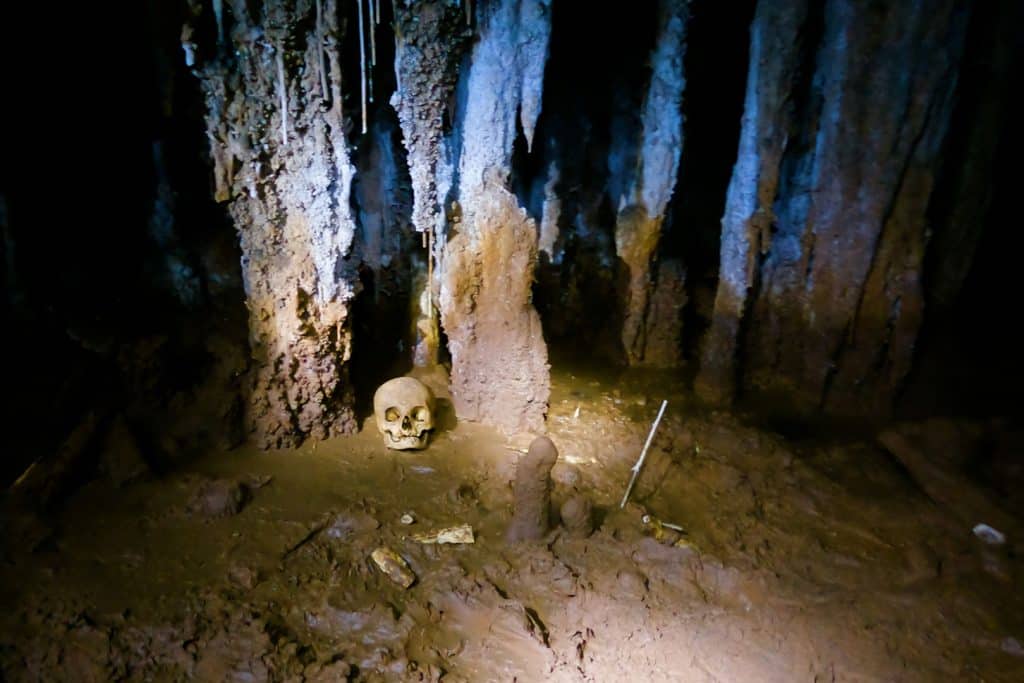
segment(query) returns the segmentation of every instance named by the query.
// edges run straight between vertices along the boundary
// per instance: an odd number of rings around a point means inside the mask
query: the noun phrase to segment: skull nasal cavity
[[[411,422],[409,416],[404,416],[402,422],[402,428],[405,429],[409,429],[411,426]]]

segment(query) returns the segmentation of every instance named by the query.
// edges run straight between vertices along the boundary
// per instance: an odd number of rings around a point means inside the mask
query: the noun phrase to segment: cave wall
[[[706,0],[639,4],[602,13],[574,0],[421,0],[386,3],[359,33],[357,4],[323,0],[185,2],[134,4],[130,14],[79,8],[68,23],[96,28],[62,35],[49,72],[63,75],[58,88],[22,71],[13,131],[67,131],[67,102],[99,103],[76,108],[74,135],[28,135],[5,148],[0,188],[5,355],[21,359],[8,382],[26,401],[11,421],[25,427],[3,476],[16,475],[33,459],[39,433],[60,440],[96,404],[167,454],[200,447],[196,433],[221,433],[233,444],[236,384],[245,382],[249,437],[268,447],[354,430],[354,393],[366,393],[390,366],[359,354],[359,348],[409,364],[427,337],[435,344],[419,361],[443,360],[446,337],[459,415],[510,429],[542,429],[548,396],[548,343],[568,349],[574,358],[697,369],[697,392],[719,403],[746,396],[804,415],[886,413],[910,377],[918,396],[934,394],[935,378],[957,374],[962,396],[986,393],[988,410],[1018,394],[1010,379],[1019,339],[1003,329],[1016,244],[1012,179],[1020,141],[1009,97],[1021,75],[1020,3],[917,0],[888,5],[848,0],[817,3],[764,0],[731,6]],[[734,54],[746,73],[720,74],[717,45]],[[374,72],[367,72],[367,132],[362,135],[361,48]],[[124,15],[146,30],[110,36]]]
[[[950,1],[896,3],[891,5],[838,1],[817,4],[761,1],[751,29],[751,49],[746,102],[737,163],[730,185],[722,230],[721,267],[713,321],[704,348],[697,390],[713,400],[729,399],[740,385],[749,396],[760,396],[802,415],[824,410],[840,414],[886,412],[910,368],[923,313],[922,269],[929,228],[926,217],[949,124],[968,15],[966,3]]]
[[[971,6],[966,0],[920,0],[888,6],[850,0],[816,3],[758,1],[749,32],[745,98],[734,151],[736,162],[724,196],[721,229],[693,221],[714,203],[697,199],[700,168],[686,165],[686,141],[708,123],[689,130],[683,113],[713,104],[685,101],[688,32],[710,8],[706,1],[663,0],[626,15],[584,20],[578,41],[569,40],[582,7],[539,0],[494,0],[471,5],[445,0],[392,3],[391,26],[394,86],[389,102],[399,124],[411,189],[411,229],[422,236],[421,249],[392,270],[382,269],[381,240],[406,231],[372,192],[349,199],[351,147],[379,144],[351,134],[341,102],[346,12],[332,3],[281,1],[249,19],[245,3],[227,4],[220,22],[236,50],[199,50],[218,200],[225,201],[242,238],[255,370],[250,413],[253,431],[268,446],[349,431],[354,427],[350,376],[352,300],[361,286],[356,263],[372,272],[372,286],[407,287],[415,362],[429,365],[450,354],[452,396],[459,416],[513,430],[542,430],[549,392],[547,335],[554,340],[593,337],[592,354],[628,365],[697,368],[696,390],[704,398],[724,404],[741,395],[796,414],[886,414],[912,370],[926,309],[952,299],[964,279],[986,205],[981,179],[995,140],[977,121],[997,121],[1001,110],[994,95],[953,121]],[[361,97],[364,110],[368,75],[371,121],[382,121],[381,86],[364,70]],[[379,51],[359,19],[362,62]],[[954,172],[944,156],[958,145],[970,169]],[[952,220],[935,219],[944,195]],[[374,162],[365,158],[359,175],[374,176]],[[974,132],[951,143],[950,127]],[[618,40],[622,49],[606,57],[608,39]],[[747,28],[740,10],[730,26]],[[683,319],[708,321],[688,331]],[[934,257],[933,233],[946,256]],[[701,267],[696,280],[689,278],[691,261]],[[715,264],[704,252],[720,244]],[[363,335],[386,325],[363,323]],[[1006,54],[991,57],[1005,71]]]

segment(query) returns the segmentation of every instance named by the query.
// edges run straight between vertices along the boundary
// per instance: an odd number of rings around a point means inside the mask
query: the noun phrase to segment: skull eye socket
[[[426,420],[428,413],[426,408],[422,406],[417,406],[412,410],[411,415],[414,420],[420,422]]]
[[[399,412],[395,407],[391,407],[386,409],[385,414],[385,419],[390,422],[398,421],[400,417]]]

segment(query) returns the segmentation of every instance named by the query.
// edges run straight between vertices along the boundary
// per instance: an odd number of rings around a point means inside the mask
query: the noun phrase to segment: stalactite
[[[682,0],[662,0],[659,35],[651,58],[652,72],[641,115],[642,126],[636,167],[631,170],[631,181],[621,202],[615,230],[616,251],[625,266],[625,285],[620,294],[624,306],[621,339],[627,362],[633,365],[663,363],[666,358],[677,358],[679,354],[670,349],[648,349],[648,325],[652,323],[649,304],[651,290],[655,285],[651,270],[659,242],[667,205],[675,186],[683,139],[681,100],[685,84],[683,65],[688,5]],[[659,339],[678,339],[679,334],[661,333]]]
[[[329,95],[327,80],[327,74],[324,55],[325,51],[323,27],[322,4],[323,0],[316,0],[316,29],[315,34],[318,65],[322,99],[326,101]]]
[[[558,223],[561,217],[562,201],[556,189],[561,177],[557,163],[553,161],[549,164],[547,177],[543,185],[543,200],[541,214],[541,220],[538,244],[539,251],[547,255],[549,261],[556,261],[555,244],[559,234],[559,228]]]
[[[470,34],[462,25],[461,9],[448,2],[417,2],[408,7],[396,4],[396,48],[395,69],[398,87],[391,101],[399,115],[413,186],[413,222],[417,231],[424,235],[427,253],[426,307],[417,326],[422,332],[415,356],[417,364],[436,363],[439,335],[433,306],[434,294],[433,273],[437,268],[444,239],[434,234],[446,222],[442,204],[451,183],[451,160],[446,157],[443,129],[445,111],[454,90],[460,61]]]
[[[362,123],[361,133],[366,134],[368,129],[367,122],[367,74],[364,21],[363,12],[363,0],[356,0],[358,7],[359,39],[360,51],[361,99]]]
[[[374,9],[374,0],[367,0],[368,9],[370,14],[370,21],[368,27],[370,36],[371,54],[371,73],[377,62],[376,53],[375,26],[379,23],[379,19],[376,15]]]
[[[213,7],[217,29],[217,35],[218,45],[223,45],[225,41],[223,14],[223,0],[213,0]]]
[[[288,103],[285,79],[285,75],[283,51],[283,47],[277,47],[275,58],[277,69],[278,84],[280,104],[281,132],[282,138],[281,142],[282,146],[286,146],[288,142]]]

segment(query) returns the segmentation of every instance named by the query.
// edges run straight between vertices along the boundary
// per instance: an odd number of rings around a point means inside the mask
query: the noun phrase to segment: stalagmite
[[[353,265],[347,261],[355,228],[349,196],[353,173],[340,112],[340,70],[332,51],[332,110],[300,105],[321,86],[315,75],[295,75],[315,55],[293,62],[284,54],[289,45],[306,45],[315,50],[315,3],[307,3],[299,14],[289,2],[263,2],[260,15],[252,18],[245,2],[237,0],[231,5],[237,36],[264,36],[261,40],[238,44],[238,50],[206,64],[197,72],[206,102],[206,121],[213,159],[224,158],[217,166],[218,200],[224,202],[239,234],[252,354],[247,418],[254,441],[265,447],[294,445],[309,437],[322,438],[356,429],[347,364],[351,350],[349,308],[357,280]],[[323,0],[322,22],[327,43],[337,44],[337,0]],[[270,131],[293,128],[305,132],[292,138],[287,147]],[[267,66],[279,72],[267,79]],[[267,105],[281,99],[281,106]]]
[[[723,225],[721,274],[712,327],[697,388],[709,398],[728,398],[733,392],[737,359],[742,363],[744,387],[788,410],[806,414],[822,407],[834,413],[886,412],[889,403],[878,396],[894,396],[908,371],[922,314],[921,274],[925,243],[925,215],[948,122],[955,79],[948,77],[960,58],[966,17],[954,0],[923,0],[897,4],[866,16],[854,2],[834,0],[809,13],[802,4],[761,1],[751,32],[750,72],[739,158],[730,188]],[[872,135],[850,135],[847,122],[855,121]],[[802,75],[811,63],[817,68],[811,78]]]
[[[589,498],[581,494],[575,494],[564,502],[560,509],[560,516],[563,524],[570,536],[576,538],[587,538],[593,531],[593,507]]]
[[[550,473],[558,458],[558,451],[550,439],[542,436],[535,439],[531,444],[527,453],[520,458],[516,465],[515,479],[513,485],[514,507],[513,516],[508,528],[506,537],[510,542],[531,541],[540,540],[549,531],[552,482]]]
[[[650,364],[672,356],[671,350],[648,349],[649,300],[654,284],[651,273],[669,200],[674,190],[683,141],[683,125],[681,103],[685,82],[683,63],[688,12],[686,3],[681,0],[661,0],[659,36],[651,58],[652,73],[642,112],[642,127],[636,168],[629,170],[630,182],[620,202],[615,231],[616,252],[625,265],[625,285],[620,294],[624,305],[621,339],[627,362],[632,365]]]
[[[491,4],[478,16],[480,38],[474,47],[465,83],[465,108],[458,112],[457,129],[461,146],[458,193],[461,216],[458,233],[445,243],[440,298],[441,317],[452,359],[451,392],[458,416],[491,424],[508,431],[542,430],[550,391],[549,365],[539,317],[532,304],[531,289],[537,257],[537,226],[509,190],[512,153],[518,116],[528,141],[539,113],[550,26],[550,0],[502,0]]]

